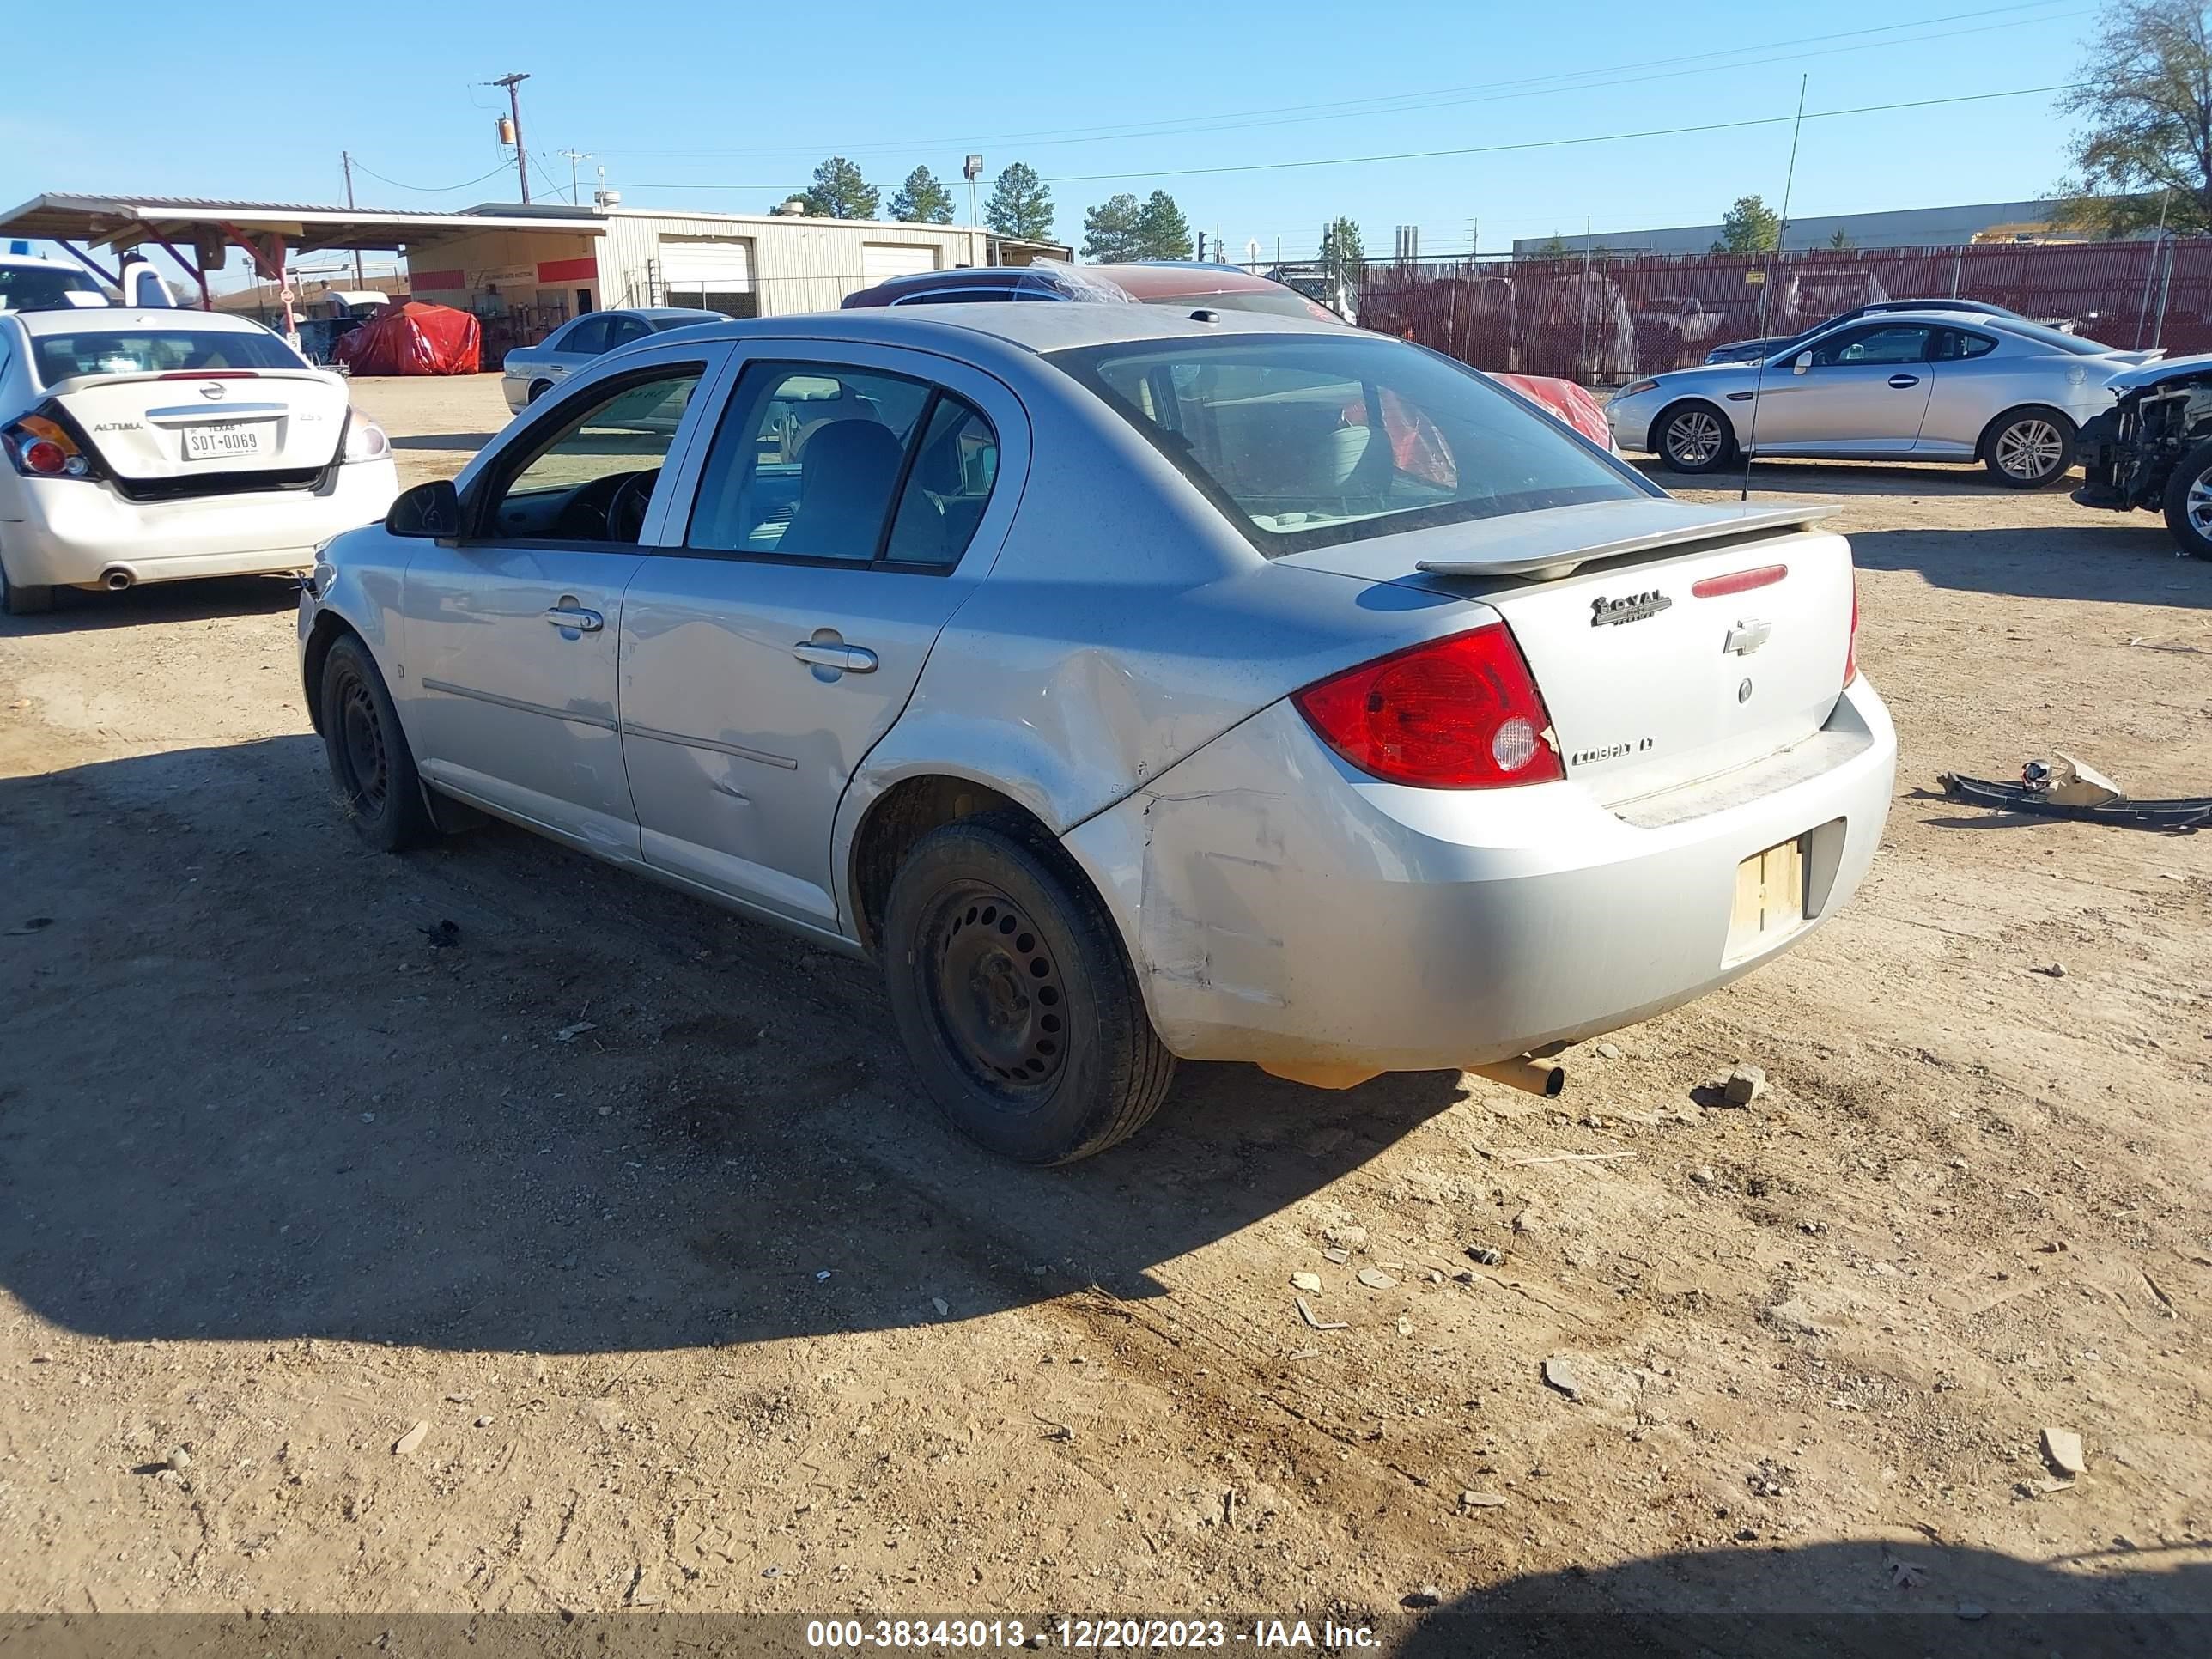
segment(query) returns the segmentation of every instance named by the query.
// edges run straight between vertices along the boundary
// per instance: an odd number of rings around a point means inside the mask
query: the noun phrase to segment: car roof
[[[686,331],[687,338],[805,338],[911,346],[923,349],[946,350],[962,336],[985,336],[1039,355],[1094,345],[1185,338],[1214,338],[1231,334],[1310,335],[1340,339],[1350,332],[1341,325],[1281,315],[1223,310],[1206,323],[1173,307],[1078,301],[1042,304],[1000,301],[897,307],[873,307],[738,321]]]
[[[202,331],[251,333],[268,331],[254,320],[229,313],[187,308],[155,309],[115,307],[70,307],[9,313],[32,335],[131,331],[152,326],[185,327]]]
[[[708,309],[689,307],[616,307],[608,309],[603,314],[614,315],[629,315],[645,318],[680,317],[698,317],[710,319],[722,318],[727,314]]]

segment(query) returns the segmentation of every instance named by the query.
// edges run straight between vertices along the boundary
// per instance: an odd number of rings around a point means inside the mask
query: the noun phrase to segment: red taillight
[[[1856,664],[1856,638],[1859,623],[1859,608],[1855,568],[1852,572],[1852,590],[1850,623],[1842,684],[1846,690],[1855,682],[1857,673]]]
[[[1293,702],[1320,737],[1348,763],[1383,781],[1431,787],[1481,788],[1558,781],[1565,774],[1550,736],[1550,717],[1507,625],[1497,623],[1396,653],[1334,676],[1294,694]]]
[[[0,447],[21,475],[46,478],[82,477],[91,475],[90,463],[66,429],[57,422],[38,414],[28,415],[0,430]]]
[[[1692,589],[1693,597],[1703,599],[1724,597],[1771,585],[1784,579],[1788,574],[1788,566],[1777,564],[1749,569],[1726,575],[1709,578],[1695,582]]]

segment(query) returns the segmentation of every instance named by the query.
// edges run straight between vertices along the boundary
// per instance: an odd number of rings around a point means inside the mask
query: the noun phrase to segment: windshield
[[[1639,477],[1492,383],[1438,354],[1350,330],[1340,336],[1243,336],[1218,340],[1133,341],[1054,354],[1049,360],[1109,403],[1192,480],[1263,553],[1272,556],[1436,526],[1601,501],[1643,499],[1656,492]]]
[[[56,308],[71,303],[63,296],[71,293],[100,295],[105,292],[99,284],[83,274],[61,267],[0,264],[0,311]]]
[[[301,368],[302,361],[279,337],[265,332],[150,329],[88,331],[71,334],[40,334],[32,336],[33,356],[40,383],[48,386],[80,375],[215,370],[222,368],[283,369]]]

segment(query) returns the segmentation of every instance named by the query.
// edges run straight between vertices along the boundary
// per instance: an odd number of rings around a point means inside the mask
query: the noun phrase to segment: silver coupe
[[[1973,313],[1916,311],[1849,319],[1787,344],[1787,353],[1764,362],[1701,366],[1631,382],[1608,404],[1608,418],[1620,449],[1655,453],[1674,471],[1698,474],[1724,470],[1749,452],[1760,456],[1983,463],[1997,483],[2022,489],[2048,486],[2072,466],[2080,426],[2112,406],[2112,376],[2161,354],[2118,349],[2020,319]]]
[[[650,338],[654,334],[706,323],[730,320],[722,312],[683,307],[652,307],[593,311],[562,325],[538,343],[509,350],[502,361],[502,390],[510,410],[518,412],[564,380],[585,368],[608,352]]]
[[[891,1010],[921,1086],[957,1127],[1005,1156],[1040,1164],[1079,1158],[1131,1134],[1159,1105],[1177,1057],[1242,1061],[1329,1087],[1396,1069],[1468,1069],[1546,1092],[1560,1048],[1693,998],[1754,968],[1837,912],[1866,873],[1888,811],[1896,750],[1888,715],[1853,662],[1856,612],[1850,548],[1808,509],[1691,506],[1480,375],[1419,348],[1343,327],[1223,309],[1001,303],[851,311],[696,329],[621,351],[530,407],[460,473],[406,492],[386,521],[330,543],[301,598],[300,668],[341,803],[370,845],[399,850],[483,811],[884,967]]]

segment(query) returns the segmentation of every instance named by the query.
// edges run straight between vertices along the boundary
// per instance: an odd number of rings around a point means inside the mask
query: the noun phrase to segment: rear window
[[[76,375],[201,371],[227,368],[276,369],[300,368],[302,362],[281,338],[266,331],[239,332],[176,329],[117,331],[110,329],[69,334],[38,334],[32,340],[33,359],[40,383],[49,386]]]
[[[2009,331],[2048,349],[2079,356],[2103,355],[2118,349],[2094,341],[2022,319],[2008,319],[2005,325]]]
[[[702,313],[696,315],[658,318],[650,319],[653,331],[665,331],[702,325],[724,319],[717,313]]]
[[[103,296],[106,290],[86,275],[64,268],[0,264],[0,311],[56,308],[71,303],[64,297],[70,293]]]
[[[1645,499],[1656,492],[1638,477],[1474,371],[1417,347],[1348,331],[1340,337],[1252,336],[1220,339],[1132,342],[1053,354],[1050,360],[1108,402],[1186,474],[1269,556],[1421,528],[1604,501]]]
[[[1146,304],[1189,308],[1201,307],[1292,317],[1308,320],[1334,321],[1339,319],[1316,303],[1294,290],[1285,289],[1278,292],[1250,290],[1146,296]]]

